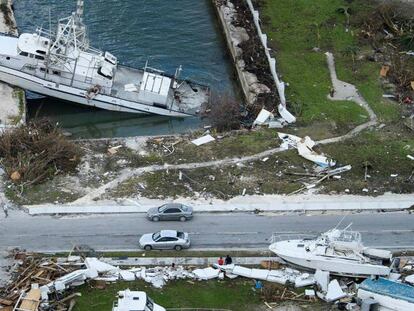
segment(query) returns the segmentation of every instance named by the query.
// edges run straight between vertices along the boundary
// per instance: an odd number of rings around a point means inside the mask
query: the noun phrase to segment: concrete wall
[[[26,105],[24,93],[21,89],[15,88],[3,83],[0,83],[0,130],[12,126],[23,123],[25,123]],[[17,27],[12,8],[12,0],[0,0],[2,8],[0,11],[0,32],[7,33],[13,35],[18,35]],[[3,9],[5,5],[5,9]]]

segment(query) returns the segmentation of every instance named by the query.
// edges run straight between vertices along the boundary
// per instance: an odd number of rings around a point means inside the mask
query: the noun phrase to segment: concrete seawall
[[[245,67],[245,63],[243,59],[243,50],[238,46],[242,43],[249,40],[250,36],[244,28],[232,25],[238,13],[236,7],[230,0],[226,3],[216,0],[212,0],[212,2],[219,20],[233,63],[236,70],[238,81],[240,83],[241,89],[247,105],[254,105],[258,97],[266,93],[270,93],[271,91],[268,87],[260,82],[255,74],[246,70]]]
[[[26,107],[25,96],[23,90],[8,85],[0,82],[0,130],[6,128],[20,124],[25,123]],[[12,0],[0,0],[0,32],[18,36],[17,26],[12,8]]]

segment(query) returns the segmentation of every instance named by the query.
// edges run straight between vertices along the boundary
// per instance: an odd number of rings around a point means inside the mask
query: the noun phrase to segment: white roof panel
[[[170,78],[155,74],[147,72],[144,73],[144,74],[142,83],[140,89],[143,91],[145,91],[153,93],[160,95],[167,98],[171,83],[171,79]]]
[[[13,37],[1,36],[0,37],[0,54],[12,56],[17,56],[17,49],[18,39]]]
[[[171,83],[171,79],[167,77],[163,77],[162,84],[159,93],[161,95],[167,97],[169,92]]]
[[[163,78],[159,76],[154,79],[154,83],[153,87],[152,92],[157,93],[159,93]]]
[[[32,34],[24,33],[19,37],[18,42],[18,46],[20,50],[28,53],[35,54],[40,54],[36,51],[40,50],[46,53],[48,49],[49,45],[49,39],[40,36],[36,34]]]

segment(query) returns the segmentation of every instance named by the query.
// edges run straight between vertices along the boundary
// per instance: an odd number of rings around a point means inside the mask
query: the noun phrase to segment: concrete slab
[[[25,100],[23,91],[0,82],[0,132],[6,128],[25,122]],[[1,4],[6,4],[7,8],[7,12],[4,11],[0,11],[0,32],[6,33],[14,35],[18,35],[15,19],[11,5],[13,0],[0,0]]]
[[[236,197],[227,201],[223,201],[217,199],[212,202],[200,199],[196,200],[189,198],[181,198],[171,201],[193,206],[195,213],[208,212],[253,212],[257,211],[270,212],[318,211],[343,211],[384,210],[391,211],[408,209],[413,205],[414,199],[414,194],[402,195],[386,194],[384,195],[375,197],[344,195],[331,196],[329,195],[315,195],[309,196],[305,195],[291,196],[274,195],[252,196],[244,196]],[[142,198],[133,205],[121,205],[117,203],[78,205],[73,205],[69,204],[63,205],[42,205],[24,206],[28,211],[30,215],[65,214],[112,214],[135,213],[146,213],[149,208],[162,205],[165,201]]]

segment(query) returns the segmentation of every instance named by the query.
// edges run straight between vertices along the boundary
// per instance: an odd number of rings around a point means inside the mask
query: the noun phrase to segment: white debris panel
[[[302,287],[309,286],[315,284],[315,280],[314,276],[307,273],[302,273],[296,270],[289,268],[280,269],[276,270],[258,269],[252,269],[240,266],[234,265],[226,265],[222,266],[216,265],[214,266],[226,273],[226,275],[237,276],[277,283],[284,285],[288,282],[295,285],[295,287]]]
[[[194,145],[199,146],[206,144],[210,142],[215,141],[215,138],[208,134],[192,141],[191,141]]]
[[[286,150],[290,148],[294,148],[298,150],[299,155],[308,160],[313,162],[319,166],[324,167],[322,168],[332,167],[336,165],[336,161],[325,156],[326,155],[316,153],[312,148],[317,144],[308,136],[301,138],[294,135],[282,133],[278,133],[279,138],[283,141],[280,148],[285,148]]]
[[[156,288],[162,288],[169,280],[186,279],[198,280],[201,281],[227,277],[231,279],[235,278],[239,276],[257,280],[261,280],[278,283],[283,285],[289,282],[297,287],[302,287],[315,284],[315,280],[314,276],[306,273],[302,273],[296,270],[288,268],[277,270],[257,269],[253,269],[240,266],[234,264],[221,266],[216,265],[202,269],[188,270],[182,266],[175,266],[155,267],[151,268],[141,267],[129,269],[123,269],[103,262],[96,258],[86,258],[84,262],[86,269],[82,269],[76,270],[40,288],[43,300],[47,300],[48,294],[63,291],[71,287],[82,285],[87,280],[98,280],[108,282],[143,280]]]

